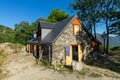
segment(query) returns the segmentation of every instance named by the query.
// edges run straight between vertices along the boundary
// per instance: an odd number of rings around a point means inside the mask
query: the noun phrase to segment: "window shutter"
[[[70,46],[66,46],[65,49],[66,47],[66,56],[70,56]]]

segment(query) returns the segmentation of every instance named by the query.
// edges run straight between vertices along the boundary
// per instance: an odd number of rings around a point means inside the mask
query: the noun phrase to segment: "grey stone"
[[[84,68],[83,67],[82,62],[78,62],[74,60],[72,62],[72,66],[73,70],[80,71]]]

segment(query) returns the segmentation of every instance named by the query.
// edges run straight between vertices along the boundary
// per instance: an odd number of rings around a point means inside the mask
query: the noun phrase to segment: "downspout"
[[[51,47],[49,43],[49,65],[51,62]]]

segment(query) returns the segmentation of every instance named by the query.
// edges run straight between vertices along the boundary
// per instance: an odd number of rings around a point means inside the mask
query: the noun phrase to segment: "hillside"
[[[14,32],[15,34],[14,30],[11,29],[11,28],[1,25],[0,26],[0,36],[1,34],[0,39],[0,43],[7,42],[14,42]]]

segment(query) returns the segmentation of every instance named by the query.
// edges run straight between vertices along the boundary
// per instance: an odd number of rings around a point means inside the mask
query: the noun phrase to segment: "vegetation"
[[[101,23],[105,24],[106,27],[105,36],[107,40],[106,40],[107,42],[105,43],[107,43],[105,47],[105,52],[108,53],[109,46],[108,42],[109,44],[109,34],[115,34],[119,35],[120,33],[120,15],[119,17],[120,13],[120,1],[118,0],[75,0],[75,3],[70,4],[70,6],[73,10],[77,10],[78,12],[78,14],[80,18],[83,22],[86,27],[88,28],[91,33],[93,32],[92,29],[93,27],[95,36],[96,34],[96,27],[95,29],[96,24]]]
[[[0,49],[0,66],[1,68],[1,66],[3,63],[3,62],[8,55],[8,54],[1,46]],[[3,74],[2,70],[0,69],[0,79],[1,79],[7,74]]]
[[[68,16],[69,18],[69,14],[66,14],[65,11],[59,10],[57,7],[55,10],[54,8],[50,14],[47,19],[49,19],[46,21],[55,23],[67,18]]]
[[[103,76],[97,73],[92,73],[88,76],[95,77],[96,78],[97,77],[101,77]]]
[[[30,26],[29,22],[23,21],[21,23],[17,24],[15,24],[15,42],[19,43],[24,44],[29,40],[32,38],[32,32],[36,30],[37,29],[34,24],[31,24]]]
[[[1,47],[0,48],[0,67],[2,64],[4,59],[7,57],[8,53]]]
[[[0,36],[1,34],[0,39],[0,43],[7,42],[14,42],[14,30],[11,29],[5,26],[1,25],[0,26]]]

